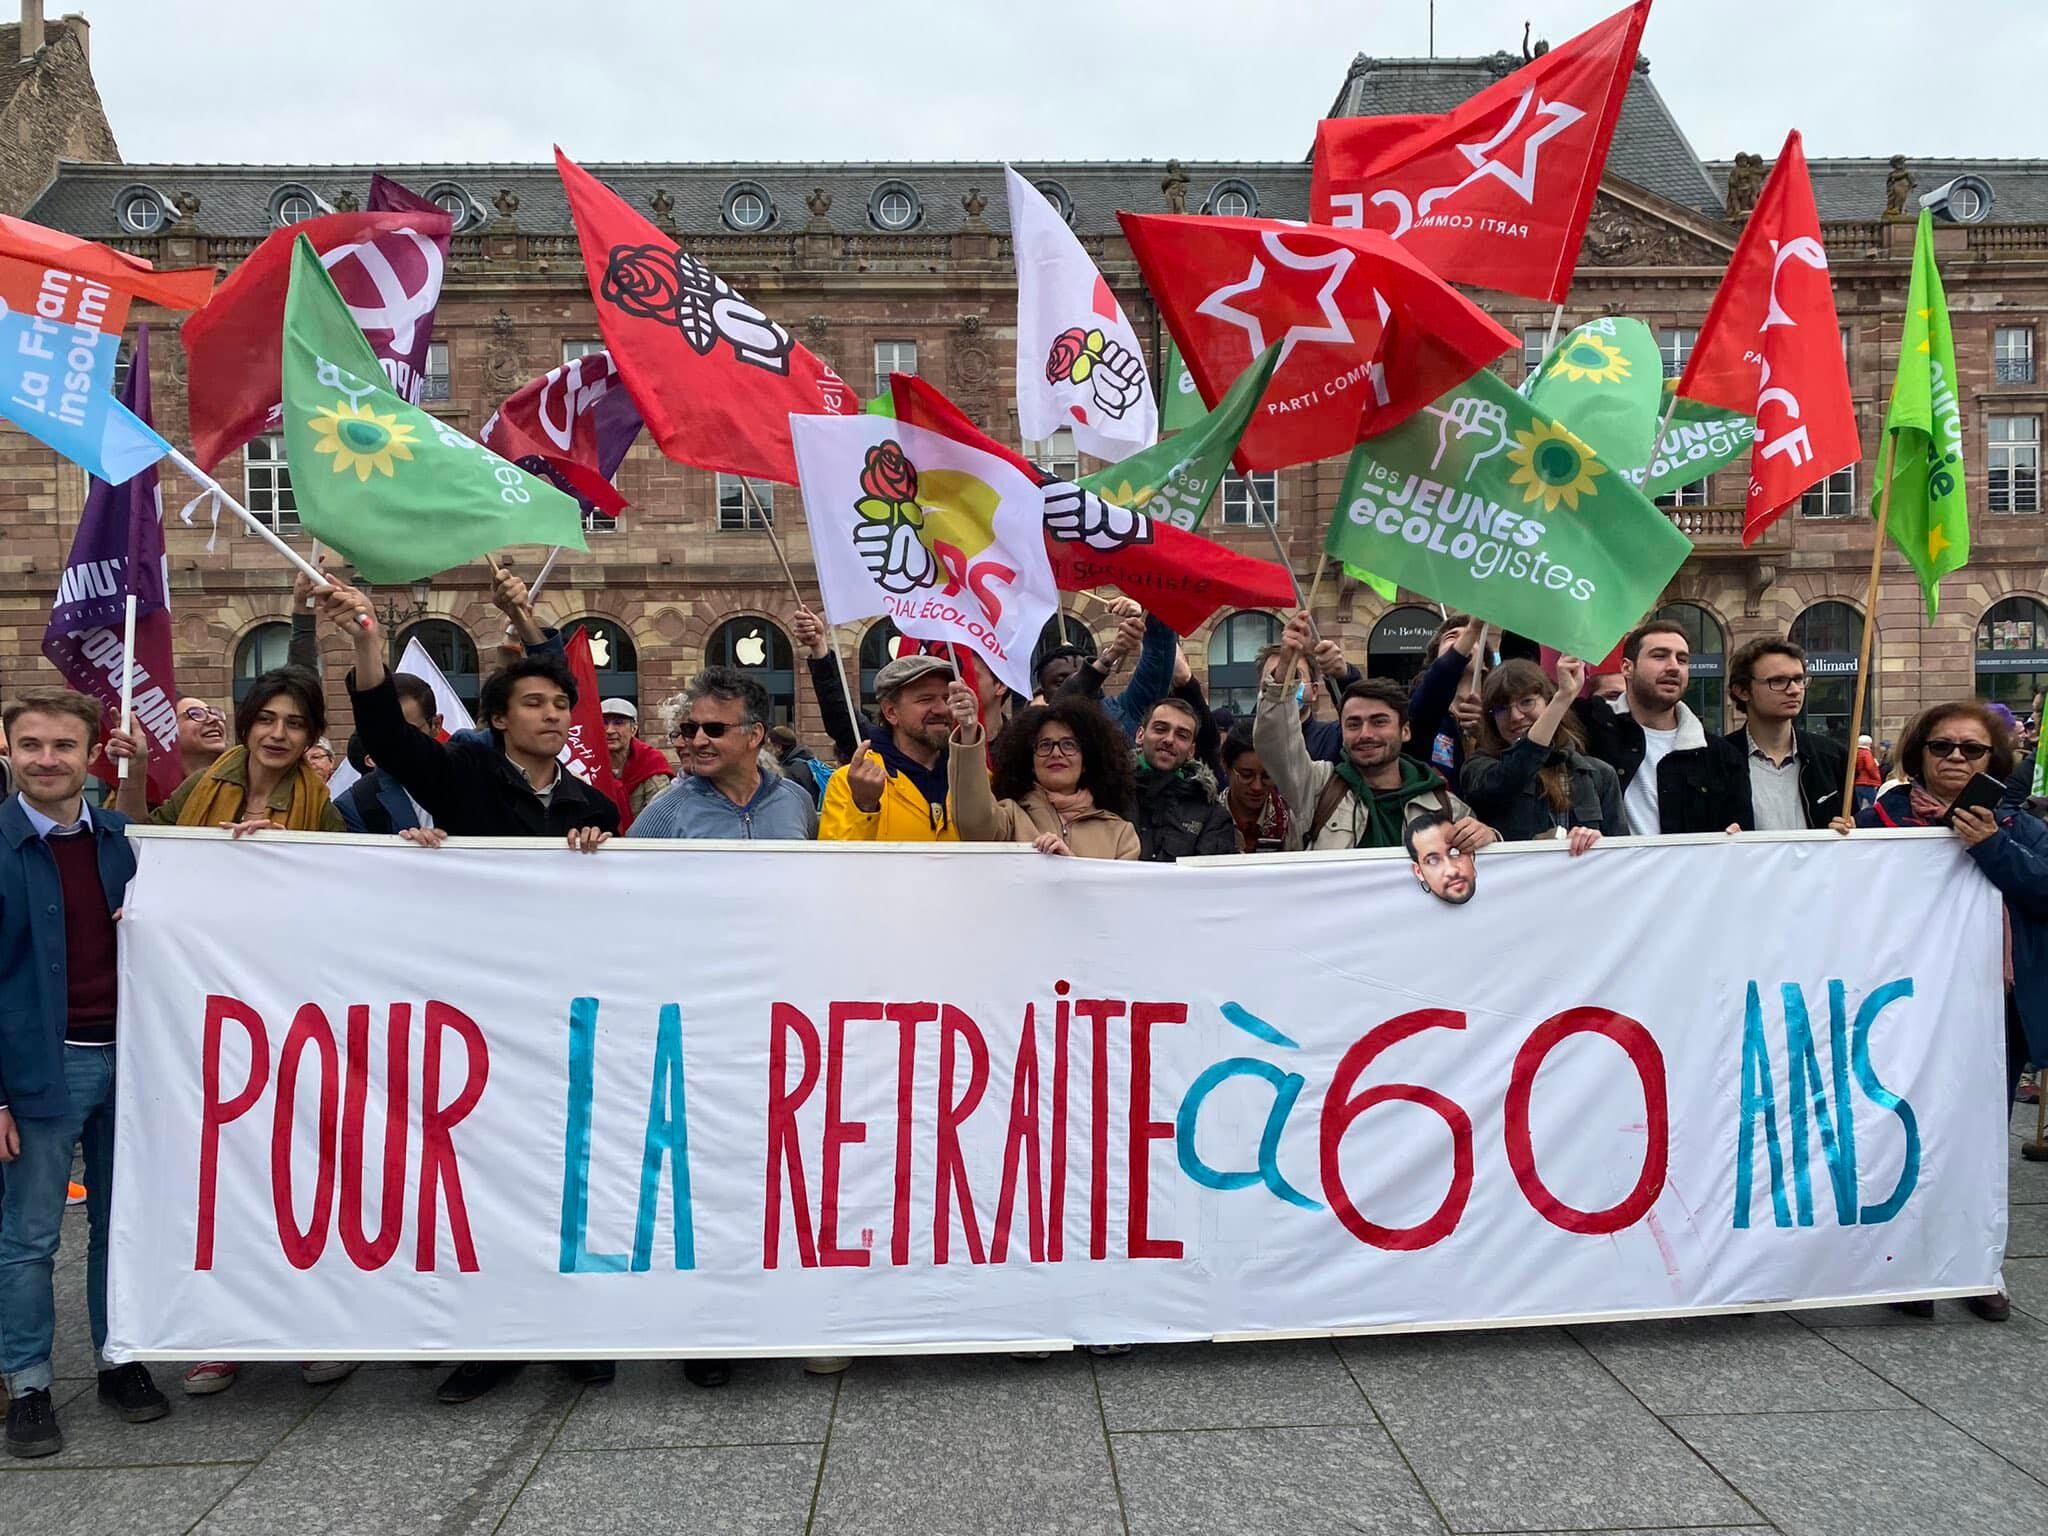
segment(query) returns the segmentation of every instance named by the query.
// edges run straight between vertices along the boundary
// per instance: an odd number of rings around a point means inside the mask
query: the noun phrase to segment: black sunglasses
[[[728,731],[746,729],[742,726],[721,722],[704,722],[684,721],[678,723],[671,732],[671,739],[690,740],[700,731],[709,739],[716,740],[724,736]]]
[[[1975,763],[1989,756],[1992,748],[1984,743],[1960,741],[1945,739],[1928,739],[1923,750],[1937,758],[1960,757],[1966,762]]]

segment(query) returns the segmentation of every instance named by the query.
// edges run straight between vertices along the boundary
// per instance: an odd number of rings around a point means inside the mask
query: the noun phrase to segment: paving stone
[[[1667,1421],[1786,1536],[2035,1536],[2041,1527],[2042,1486],[1928,1411],[1918,1409],[1896,1412],[1675,1417]]]
[[[1404,1536],[1438,1536],[1446,1529],[1383,1429],[1364,1424],[1300,1428],[1116,1434],[1112,1441],[1130,1536],[1318,1536],[1337,1530]]]
[[[1110,1430],[1164,1430],[1375,1423],[1373,1412],[1337,1353],[1328,1340],[1140,1346],[1130,1356],[1095,1359],[1095,1375],[1104,1418]]]
[[[10,1481],[0,1491],[0,1532],[10,1536],[150,1536],[185,1532],[251,1471],[247,1465],[211,1465],[38,1471]]]
[[[2048,1388],[2048,1326],[2019,1312],[2003,1325],[1918,1330],[1854,1329],[1829,1330],[1824,1338],[1869,1366],[1914,1399],[2038,1478],[2048,1483],[2048,1437],[2043,1434],[2042,1411]]]
[[[1756,1513],[1569,1337],[1556,1329],[1472,1334],[1344,1340],[1341,1347],[1382,1421],[1454,1531],[1517,1531],[1534,1529],[1754,1523]]]
[[[819,1448],[781,1445],[552,1453],[545,1457],[497,1530],[499,1536],[553,1536],[576,1531],[604,1532],[606,1536],[672,1536],[678,1532],[715,1532],[725,1536],[803,1536],[817,1486]]]
[[[185,1397],[178,1389],[179,1366],[160,1363],[151,1373],[172,1404],[169,1416],[143,1425],[129,1424],[96,1399],[96,1382],[60,1382],[70,1393],[59,1405],[59,1422],[64,1434],[64,1449],[55,1456],[28,1462],[0,1456],[0,1479],[32,1469],[258,1461],[320,1405],[333,1388],[309,1388],[299,1379],[296,1366],[249,1366],[231,1391],[206,1398]]]
[[[1087,1355],[1079,1354],[1021,1363],[1002,1357],[919,1357],[859,1361],[842,1379],[811,1536],[859,1536],[890,1531],[959,1536],[1027,1531],[1072,1536],[1120,1536],[1124,1529]]]
[[[707,1390],[691,1385],[676,1362],[621,1361],[615,1383],[583,1392],[556,1441],[556,1450],[571,1451],[647,1448],[821,1443],[826,1437],[838,1384],[834,1378],[808,1376],[794,1360],[735,1361],[732,1379],[725,1387]]]
[[[2014,1307],[2048,1323],[2048,1259],[2008,1259],[2003,1269],[2006,1284]]]
[[[2048,1204],[2014,1205],[2009,1208],[2008,1238],[2006,1252],[2008,1259],[2048,1257]]]
[[[1781,1314],[1745,1315],[1578,1327],[1571,1331],[1652,1413],[1737,1413],[1911,1407],[1906,1398],[1813,1332]]]

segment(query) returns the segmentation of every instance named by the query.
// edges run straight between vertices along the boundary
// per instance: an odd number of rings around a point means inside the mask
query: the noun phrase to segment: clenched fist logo
[[[1044,520],[1047,531],[1062,542],[1081,543],[1099,551],[1114,551],[1135,544],[1149,543],[1154,535],[1150,519],[1134,509],[1117,506],[1070,482],[1057,482],[1044,487]]]
[[[1046,376],[1048,384],[1089,384],[1095,405],[1109,417],[1120,420],[1140,398],[1146,386],[1142,361],[1128,349],[1100,331],[1073,327],[1054,339],[1048,358]]]

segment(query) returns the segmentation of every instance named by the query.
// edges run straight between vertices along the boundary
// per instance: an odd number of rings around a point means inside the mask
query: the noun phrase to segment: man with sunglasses
[[[226,716],[221,710],[196,697],[178,699],[176,706],[178,721],[178,751],[182,776],[187,778],[210,767],[228,748]]]
[[[1803,649],[1787,640],[1764,637],[1742,646],[1728,662],[1727,693],[1747,721],[1740,730],[1710,740],[1702,747],[1668,753],[1657,767],[1659,816],[1663,833],[1809,830],[1826,828],[1848,813],[1842,799],[1847,769],[1846,749],[1841,744],[1796,728],[1806,700],[1808,677]]]
[[[762,685],[733,668],[712,666],[697,674],[687,687],[684,707],[671,733],[679,754],[687,760],[688,774],[652,799],[630,825],[633,838],[776,840],[807,840],[815,837],[817,817],[812,795],[792,780],[762,773],[757,759],[765,738],[769,700]]]

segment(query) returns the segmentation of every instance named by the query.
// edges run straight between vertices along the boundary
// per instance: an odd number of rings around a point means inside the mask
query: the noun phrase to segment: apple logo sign
[[[592,664],[595,670],[607,670],[610,665],[610,650],[608,638],[592,631],[589,647]]]
[[[760,667],[766,665],[767,649],[760,629],[756,627],[736,641],[733,648],[737,662],[744,667]]]

